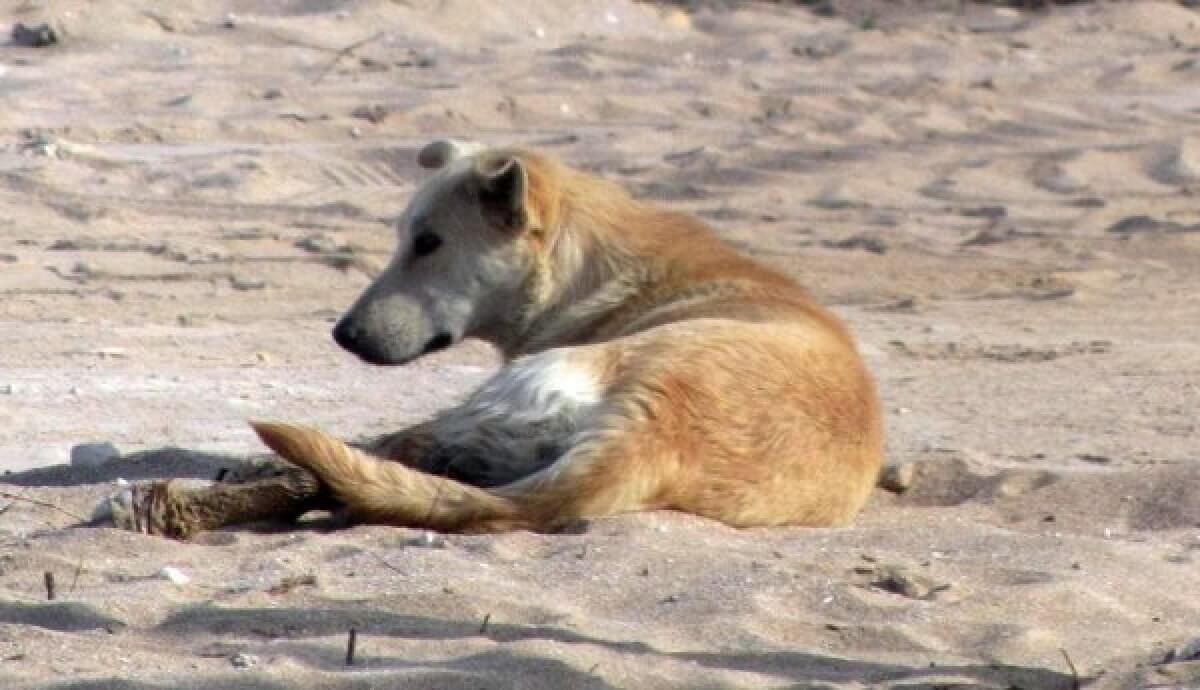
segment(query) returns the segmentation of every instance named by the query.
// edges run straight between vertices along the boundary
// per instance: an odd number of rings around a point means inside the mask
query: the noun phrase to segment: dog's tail
[[[511,499],[449,479],[423,473],[395,462],[378,459],[313,429],[284,424],[252,422],[252,427],[263,442],[283,458],[310,471],[331,490],[355,518],[368,522],[404,526],[420,526],[442,531],[489,531],[527,527],[519,505]]]

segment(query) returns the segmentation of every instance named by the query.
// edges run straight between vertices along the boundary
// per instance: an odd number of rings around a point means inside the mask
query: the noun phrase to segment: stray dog
[[[272,423],[252,424],[266,445],[295,466],[268,477],[191,489],[178,480],[138,486],[113,500],[116,522],[133,529],[183,538],[202,530],[253,520],[297,516],[315,507],[337,505],[357,521],[475,533],[521,529],[552,531],[578,519],[642,510],[671,509],[707,517],[735,527],[786,525],[843,526],[855,516],[876,482],[882,455],[881,413],[874,386],[845,327],[790,279],[737,253],[692,217],[634,200],[619,187],[532,151],[437,141],[420,150],[418,164],[433,172],[398,221],[398,247],[390,264],[336,325],[332,335],[340,346],[374,365],[401,365],[472,336],[496,345],[508,363],[465,402],[411,428],[353,447],[308,428]]]

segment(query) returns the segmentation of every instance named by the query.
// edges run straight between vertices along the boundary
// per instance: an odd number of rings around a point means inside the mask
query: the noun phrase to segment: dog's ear
[[[423,147],[418,153],[417,160],[420,167],[430,170],[440,169],[455,159],[465,156],[473,155],[483,150],[484,146],[474,142],[467,142],[450,139],[440,139],[432,142]]]
[[[482,211],[485,219],[504,230],[515,232],[523,230],[528,222],[527,196],[528,176],[525,167],[520,158],[512,156],[503,156],[481,161],[476,168],[479,186],[479,197]]]

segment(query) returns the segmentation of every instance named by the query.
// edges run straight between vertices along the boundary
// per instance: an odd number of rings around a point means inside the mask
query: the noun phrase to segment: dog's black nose
[[[335,341],[340,347],[351,352],[357,352],[361,332],[349,322],[345,321],[340,321],[335,327],[332,334]]]

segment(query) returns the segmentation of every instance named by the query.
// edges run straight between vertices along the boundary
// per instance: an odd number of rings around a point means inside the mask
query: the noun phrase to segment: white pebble
[[[256,656],[242,653],[238,653],[230,657],[230,662],[233,667],[238,668],[249,668],[254,666],[258,663],[258,659]]]
[[[166,566],[161,569],[159,575],[176,585],[182,586],[187,584],[192,580],[178,568],[171,566]]]
[[[102,442],[93,442],[78,444],[72,447],[70,453],[70,464],[74,467],[95,468],[117,459],[121,456],[120,452],[112,443],[106,441]]]
[[[424,531],[420,536],[413,540],[412,545],[427,548],[444,548],[446,542],[441,535],[432,531]]]

